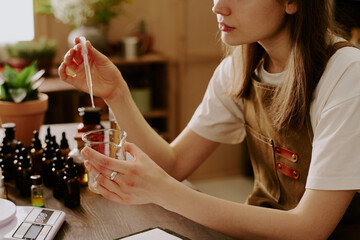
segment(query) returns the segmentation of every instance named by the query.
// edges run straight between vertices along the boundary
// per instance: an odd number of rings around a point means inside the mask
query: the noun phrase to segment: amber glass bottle
[[[66,133],[64,132],[62,132],[62,138],[60,142],[60,148],[62,156],[65,160],[66,158],[67,160],[70,150],[67,138],[66,137]]]
[[[53,180],[52,176],[53,158],[54,155],[51,147],[48,143],[47,145],[44,149],[42,160],[42,173],[44,185],[49,187],[52,186],[52,180]]]
[[[10,145],[5,143],[5,145],[4,146],[4,141],[3,144],[0,148],[0,165],[3,165],[2,170],[3,168],[3,173],[5,182],[9,182],[13,177],[13,157],[12,157]]]
[[[76,165],[74,163],[72,158],[69,158],[65,167],[65,175],[63,179],[64,179],[66,188],[65,191],[64,202],[65,206],[70,207],[68,208],[73,208],[80,205],[80,184],[79,179],[77,175]]]
[[[100,122],[101,118],[101,108],[97,107],[93,108],[94,107],[81,107],[78,109],[79,113],[79,114],[82,118],[82,122],[78,125],[78,132],[80,133],[84,133],[93,130],[103,129],[104,128],[101,124]]]
[[[32,174],[32,169],[30,160],[30,156],[27,154],[23,154],[25,155],[20,156],[19,161],[18,173],[17,178],[19,182],[19,187],[20,193],[23,197],[27,197],[30,196],[31,190],[31,182],[30,177]]]
[[[53,175],[53,196],[58,199],[64,197],[65,192],[65,188],[66,188],[64,180],[65,172],[65,161],[59,149],[56,150],[56,155],[53,160],[52,177]]]
[[[42,175],[42,162],[43,150],[42,146],[41,141],[39,138],[39,133],[36,131],[34,131],[34,135],[30,151],[32,162],[34,174]]]

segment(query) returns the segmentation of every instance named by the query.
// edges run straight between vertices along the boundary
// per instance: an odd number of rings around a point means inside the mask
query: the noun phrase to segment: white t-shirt
[[[313,141],[312,158],[306,185],[306,188],[325,190],[360,190],[360,50],[349,47],[344,47],[339,50],[331,57],[314,93],[314,98],[310,107],[310,114],[314,137]],[[246,135],[244,125],[243,100],[236,102],[226,94],[231,80],[232,59],[231,56],[224,59],[215,71],[202,101],[187,126],[201,136],[210,140],[223,143],[240,143]],[[263,83],[279,84],[285,73],[270,74],[261,67],[256,73]]]

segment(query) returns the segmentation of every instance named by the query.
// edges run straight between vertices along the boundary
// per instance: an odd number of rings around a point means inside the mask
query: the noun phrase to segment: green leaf
[[[6,83],[10,86],[12,86],[16,81],[17,77],[17,73],[14,69],[7,65],[6,65],[4,69],[3,78],[4,76],[5,82]]]
[[[15,103],[19,103],[23,101],[26,97],[27,93],[27,90],[22,88],[11,88],[13,89],[9,89],[9,93],[11,97]]]
[[[36,88],[35,91],[32,86],[32,80],[31,82],[32,77],[36,74],[37,68],[37,63],[35,62],[29,66],[24,69],[19,73],[14,70],[14,69],[7,65],[5,66],[4,71],[2,77],[4,81],[1,85],[1,99],[5,101],[10,101],[18,103],[19,102],[38,99],[37,92]]]

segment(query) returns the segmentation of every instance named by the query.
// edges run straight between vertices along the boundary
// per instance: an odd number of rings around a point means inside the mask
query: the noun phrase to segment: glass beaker
[[[84,141],[85,145],[97,151],[106,156],[114,158],[120,160],[125,160],[125,151],[123,147],[127,134],[125,131],[117,129],[102,129],[98,130],[89,131],[82,136],[82,140]],[[88,183],[89,189],[95,193],[99,193],[96,187],[97,183],[93,176],[88,175]]]

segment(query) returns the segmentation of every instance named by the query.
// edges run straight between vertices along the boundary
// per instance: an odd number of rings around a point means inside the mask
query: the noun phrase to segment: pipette
[[[91,74],[90,69],[88,58],[88,51],[86,45],[86,38],[82,36],[81,35],[80,40],[82,47],[81,53],[83,57],[85,70],[87,85],[88,87],[91,100],[92,107],[95,108],[93,97],[93,90]]]

